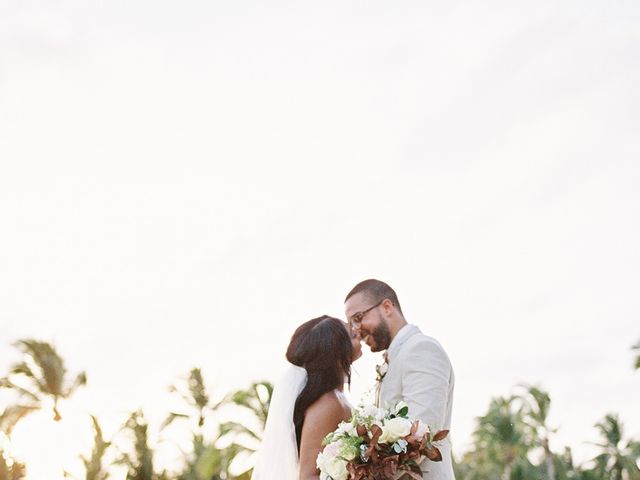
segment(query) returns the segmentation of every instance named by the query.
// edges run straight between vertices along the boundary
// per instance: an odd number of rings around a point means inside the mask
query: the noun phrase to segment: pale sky
[[[276,380],[291,332],[298,324],[324,313],[343,317],[342,299],[356,282],[375,276],[395,287],[408,320],[441,341],[451,358],[457,376],[452,437],[458,456],[468,447],[475,417],[485,412],[491,397],[506,394],[519,382],[538,383],[551,393],[551,422],[560,428],[551,447],[572,446],[581,461],[593,453],[585,442],[598,440],[593,424],[609,412],[619,413],[629,436],[640,438],[640,373],[633,372],[631,347],[640,337],[640,163],[640,5],[635,1],[440,2],[220,2],[5,0],[0,6],[0,366],[3,372],[18,358],[10,343],[27,336],[54,342],[73,372],[87,370],[89,386],[62,407],[64,421],[53,427],[49,413],[28,418],[15,432],[14,453],[29,463],[31,480],[59,479],[63,468],[79,473],[77,455],[90,449],[89,413],[98,414],[110,436],[132,410],[142,406],[155,426],[173,405],[166,387],[199,365],[217,397],[259,379]],[[377,357],[369,353],[354,366],[353,401],[371,386]],[[177,455],[175,446],[162,444],[159,465],[171,465]]]

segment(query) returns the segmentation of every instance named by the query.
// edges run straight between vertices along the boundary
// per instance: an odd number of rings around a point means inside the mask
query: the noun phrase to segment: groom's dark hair
[[[376,303],[381,302],[385,299],[389,299],[397,308],[402,315],[402,310],[396,293],[387,283],[374,279],[367,279],[357,284],[347,295],[344,302],[348,301],[352,296],[362,292],[371,302]]]

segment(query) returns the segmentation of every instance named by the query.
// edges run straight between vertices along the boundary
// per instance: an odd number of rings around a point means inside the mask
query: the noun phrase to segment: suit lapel
[[[394,361],[397,357],[403,345],[414,335],[420,333],[420,331],[418,327],[414,325],[407,325],[401,329],[391,343],[388,350],[385,353],[388,365],[387,375],[376,385],[376,402],[377,406],[381,406],[382,402],[382,394],[384,383],[392,369],[395,371],[393,364]]]
[[[396,336],[391,343],[387,352],[390,364],[396,358],[402,347],[412,336],[421,332],[417,326],[408,324],[399,331]]]

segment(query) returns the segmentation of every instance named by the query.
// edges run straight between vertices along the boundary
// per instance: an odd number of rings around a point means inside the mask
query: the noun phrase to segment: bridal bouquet
[[[419,420],[413,420],[408,416],[409,410],[406,403],[400,402],[394,408],[384,409],[369,406],[354,410],[351,420],[340,424],[337,429],[324,439],[325,449],[318,455],[317,466],[321,472],[319,480],[387,480],[405,478],[423,480],[419,464],[426,458],[432,461],[442,461],[442,454],[434,443],[444,439],[449,434],[448,430],[443,430],[433,434],[428,426]]]

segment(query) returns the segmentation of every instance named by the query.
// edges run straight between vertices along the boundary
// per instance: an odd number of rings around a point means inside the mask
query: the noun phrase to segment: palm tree
[[[128,467],[126,480],[162,480],[166,478],[166,473],[157,474],[154,470],[153,460],[154,452],[149,446],[148,431],[148,425],[141,410],[132,413],[123,427],[133,433],[133,449],[132,453],[126,453],[116,462]]]
[[[636,352],[634,367],[636,370],[640,369],[640,341],[638,341],[638,343],[632,347],[632,350]]]
[[[547,423],[547,419],[550,407],[551,401],[549,394],[536,386],[526,385],[519,386],[525,391],[518,397],[523,403],[522,413],[524,422],[529,431],[531,443],[542,448],[544,453],[546,469],[546,475],[548,480],[555,480],[556,475],[555,473],[554,456],[549,447],[549,436],[558,430],[550,427]]]
[[[11,458],[6,455],[0,447],[0,480],[23,480],[26,476],[26,470],[25,465],[18,462]]]
[[[224,448],[218,448],[214,442],[208,443],[204,441],[202,437],[198,435],[193,435],[193,450],[184,468],[177,476],[177,480],[225,480],[231,478],[229,470],[230,466],[240,451],[236,445],[230,445]]]
[[[247,411],[252,415],[255,425],[253,429],[244,423],[228,422],[221,424],[221,436],[232,434],[236,436],[244,436],[249,438],[258,443],[261,441],[268,414],[269,407],[273,393],[273,385],[267,381],[259,381],[251,384],[248,389],[238,390],[227,396],[226,402],[240,407]],[[240,445],[246,450],[253,452],[254,449]]]
[[[90,457],[80,456],[85,469],[85,480],[107,480],[109,477],[109,473],[104,470],[103,463],[103,458],[111,443],[104,440],[101,428],[96,417],[92,415],[91,417],[94,430],[94,446]],[[67,472],[65,472],[65,478],[72,478],[72,476]]]
[[[14,428],[19,421],[27,415],[39,407],[30,405],[12,405],[5,408],[0,417],[0,439],[5,441],[0,443],[0,480],[18,480],[23,478],[26,474],[26,469],[25,465],[17,461],[10,453],[3,449],[3,443],[10,446],[11,435]]]
[[[12,366],[8,377],[0,379],[0,387],[10,388],[19,394],[22,398],[27,398],[35,404],[40,404],[44,397],[50,397],[53,401],[54,420],[59,421],[61,416],[58,410],[58,401],[70,397],[77,388],[86,384],[86,376],[84,372],[78,374],[72,382],[68,380],[67,372],[63,360],[51,344],[30,339],[19,340],[16,345],[24,354],[24,360]]]
[[[488,411],[484,416],[477,418],[477,425],[473,435],[475,442],[475,451],[470,456],[476,465],[477,470],[475,478],[486,478],[506,480],[510,480],[513,472],[515,478],[519,478],[523,470],[531,467],[526,457],[530,447],[527,441],[527,432],[521,410],[517,408],[513,397],[500,397],[492,399]]]
[[[257,445],[261,442],[273,393],[273,385],[267,381],[253,382],[247,389],[241,389],[231,393],[225,398],[225,402],[239,407],[250,414],[253,419],[253,426],[248,426],[245,421],[242,423],[231,421],[223,423],[220,427],[220,438],[229,436],[233,438],[233,442],[231,446],[237,449],[236,453],[253,454],[256,449],[246,444],[246,439]],[[240,475],[240,479],[251,478],[252,468]]]
[[[617,415],[607,414],[603,420],[595,425],[599,431],[604,443],[595,444],[603,451],[594,459],[595,465],[595,471],[599,474],[600,478],[611,480],[640,480],[640,469],[637,462],[640,458],[640,442],[634,441],[628,441],[623,446],[623,425],[621,424]]]
[[[186,419],[195,417],[197,421],[197,430],[201,431],[207,417],[207,413],[215,411],[222,405],[222,401],[214,404],[210,402],[210,397],[207,393],[202,374],[201,369],[197,368],[193,368],[190,372],[185,386],[179,385],[171,385],[170,392],[179,394],[190,412],[186,413],[179,413],[171,412],[161,427],[163,429],[168,426],[175,420],[179,418]]]
[[[225,400],[213,403],[205,385],[201,370],[193,367],[185,383],[170,386],[170,392],[179,394],[186,406],[185,412],[171,412],[160,428],[165,429],[177,419],[192,420],[192,449],[187,455],[185,466],[177,476],[177,480],[223,480],[229,478],[229,466],[238,453],[239,449],[233,445],[220,449],[215,442],[220,438],[218,426],[214,431],[206,427],[210,414],[216,411],[224,404]],[[205,440],[205,433],[210,432],[211,441]]]
[[[578,480],[582,478],[579,475],[579,468],[574,463],[572,451],[570,447],[564,447],[564,450],[562,454],[554,455],[554,475],[557,480]]]

